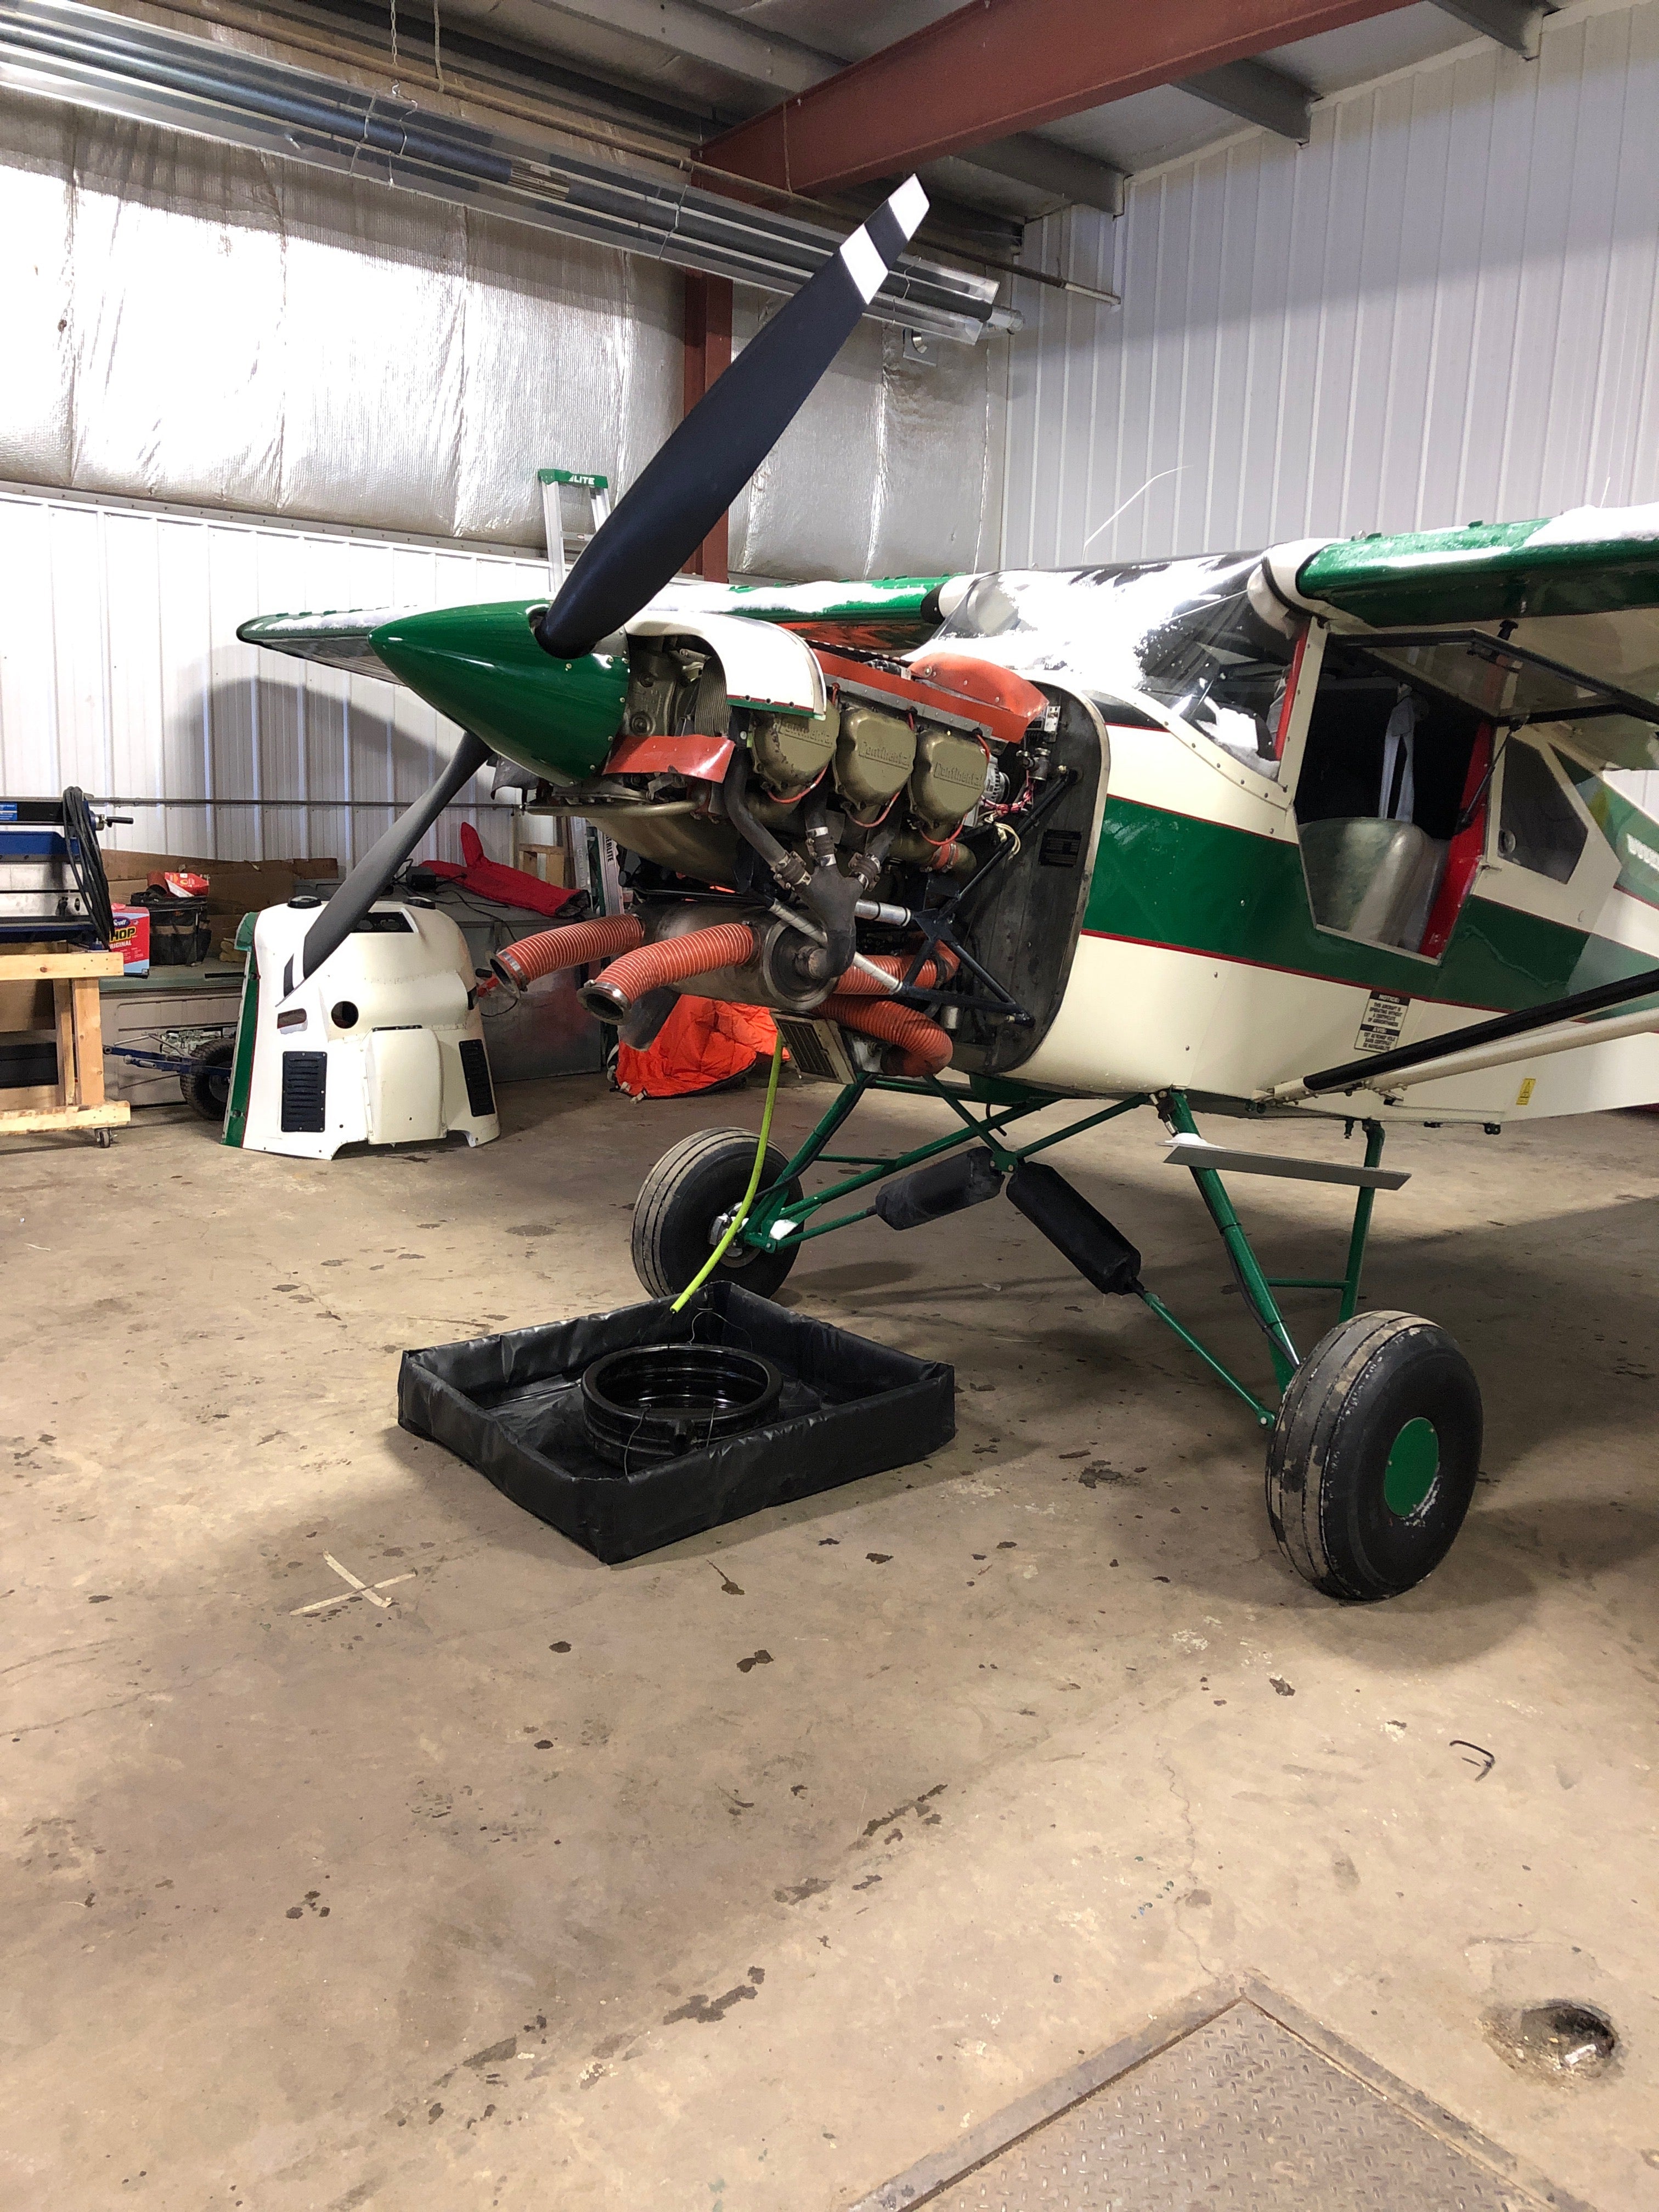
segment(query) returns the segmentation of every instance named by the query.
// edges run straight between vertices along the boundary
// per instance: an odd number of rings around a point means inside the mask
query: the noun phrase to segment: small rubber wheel
[[[222,1126],[228,1107],[235,1048],[234,1037],[224,1037],[206,1043],[195,1053],[179,1080],[184,1099],[199,1116],[218,1127]]]
[[[1296,1370],[1268,1446],[1266,1483],[1268,1515],[1279,1547],[1303,1578],[1326,1595],[1352,1601],[1401,1595],[1420,1582],[1445,1558],[1473,1498],[1482,1445],[1482,1406],[1476,1376],[1455,1341],[1438,1325],[1405,1312],[1375,1311],[1355,1316],[1331,1329]]]
[[[698,1131],[672,1147],[653,1167],[641,1187],[634,1216],[630,1253],[638,1279],[653,1297],[677,1297],[706,1264],[727,1215],[741,1202],[753,1170],[757,1139],[751,1133],[729,1128]],[[781,1286],[793,1266],[799,1246],[793,1239],[765,1253],[734,1242],[721,1262],[715,1279],[728,1277],[759,1296],[770,1297]],[[759,1188],[769,1188],[787,1165],[787,1158],[768,1146]],[[791,1198],[800,1195],[798,1179],[788,1186]]]

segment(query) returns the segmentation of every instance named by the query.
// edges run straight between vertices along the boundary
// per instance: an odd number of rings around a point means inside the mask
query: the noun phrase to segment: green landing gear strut
[[[1472,1498],[1481,1443],[1480,1395],[1467,1360],[1445,1331],[1414,1315],[1358,1311],[1364,1259],[1384,1139],[1382,1124],[1365,1121],[1364,1176],[1358,1187],[1344,1273],[1332,1277],[1270,1278],[1261,1266],[1218,1168],[1198,1157],[1185,1162],[1215,1226],[1248,1309],[1265,1338],[1280,1402],[1272,1406],[1139,1280],[1139,1255],[1075,1193],[1077,1205],[1127,1261],[1109,1286],[1134,1295],[1242,1401],[1267,1438],[1267,1498],[1270,1523],[1285,1557],[1318,1590],[1349,1601],[1398,1595],[1422,1580],[1450,1548]],[[915,1225],[994,1194],[1002,1178],[1053,1146],[1140,1108],[1154,1104],[1174,1137],[1202,1144],[1184,1093],[1137,1094],[1096,1109],[1025,1146],[1014,1141],[1019,1122],[1066,1102],[1010,1079],[971,1077],[962,1082],[863,1075],[840,1092],[791,1159],[769,1153],[763,1185],[722,1264],[747,1271],[754,1288],[776,1288],[805,1243],[878,1214],[896,1226]],[[712,1132],[675,1148],[652,1172],[641,1200],[673,1260],[636,1265],[653,1293],[723,1233],[744,1154],[740,1132]],[[830,1151],[863,1097],[873,1091],[927,1098],[943,1106],[957,1124],[935,1139],[895,1154]],[[1337,1295],[1338,1320],[1304,1358],[1297,1349],[1274,1293],[1280,1289],[1324,1290]],[[940,1176],[941,1163],[972,1146],[983,1176]],[[824,1188],[806,1191],[804,1178],[819,1169],[842,1170]],[[1071,1250],[1067,1255],[1103,1286],[1107,1274]],[[708,1147],[720,1139],[720,1173]]]

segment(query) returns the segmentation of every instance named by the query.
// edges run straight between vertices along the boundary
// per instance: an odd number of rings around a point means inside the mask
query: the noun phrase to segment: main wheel
[[[205,1043],[192,1056],[188,1068],[179,1076],[180,1087],[185,1100],[197,1114],[216,1127],[222,1127],[228,1106],[235,1050],[235,1037],[224,1037]]]
[[[641,1188],[635,1212],[631,1243],[633,1264],[642,1285],[654,1297],[677,1297],[702,1268],[748,1187],[755,1160],[756,1136],[738,1129],[713,1129],[694,1133],[670,1149],[650,1170]],[[791,1271],[799,1247],[793,1239],[764,1253],[734,1241],[717,1269],[715,1279],[727,1278],[764,1297],[774,1294]],[[787,1158],[768,1146],[759,1189],[769,1188],[787,1165]],[[791,1198],[800,1195],[798,1179],[788,1186]]]
[[[1482,1407],[1474,1373],[1455,1340],[1438,1325],[1405,1312],[1376,1311],[1354,1316],[1329,1331],[1297,1370],[1289,1386],[1267,1449],[1266,1498],[1273,1533],[1290,1563],[1313,1587],[1334,1598],[1367,1601],[1397,1595],[1420,1583],[1443,1559],[1459,1531],[1474,1494],[1482,1443]]]

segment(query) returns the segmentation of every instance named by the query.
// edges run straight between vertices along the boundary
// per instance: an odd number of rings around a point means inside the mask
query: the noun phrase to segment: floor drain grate
[[[1103,2054],[862,2200],[855,2212],[1021,2212],[1039,2206],[1058,2212],[1564,2212],[1570,2201],[1471,2130],[1345,2047],[1269,1992],[1254,1991],[1214,2012]]]

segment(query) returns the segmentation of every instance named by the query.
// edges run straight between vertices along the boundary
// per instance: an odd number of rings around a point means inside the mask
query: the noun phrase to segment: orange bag
[[[643,1053],[623,1044],[617,1050],[617,1077],[618,1086],[634,1097],[666,1097],[701,1092],[743,1075],[760,1058],[770,1058],[777,1035],[771,1015],[764,1009],[682,994],[652,1046]]]

